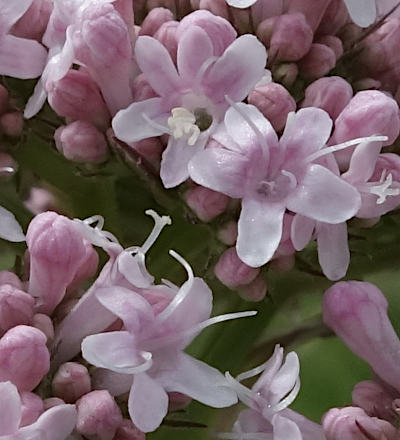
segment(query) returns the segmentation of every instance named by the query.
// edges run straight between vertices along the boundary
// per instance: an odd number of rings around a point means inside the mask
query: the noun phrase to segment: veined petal
[[[294,421],[291,420],[278,414],[276,414],[273,418],[271,422],[273,426],[273,440],[303,440],[301,432],[299,428]]]
[[[327,169],[319,165],[309,165],[304,178],[299,184],[297,188],[291,195],[287,201],[287,208],[292,211],[303,215],[318,221],[335,224],[344,222],[354,216],[360,208],[361,202],[361,198],[359,193],[355,188]]]
[[[135,49],[136,59],[139,66],[154,91],[161,96],[167,96],[175,93],[179,90],[181,82],[174,64],[167,49],[156,39],[148,36],[140,36],[136,42]]]
[[[285,210],[284,204],[278,203],[271,203],[250,198],[244,198],[242,201],[242,210],[239,218],[238,227],[238,236],[236,248],[239,257],[243,262],[252,267],[259,267],[266,263],[271,259],[279,244],[282,235],[283,217]]]
[[[0,19],[0,32],[5,33],[16,23],[29,8],[34,0],[0,0],[0,12],[1,10]]]
[[[334,281],[338,280],[346,274],[350,260],[350,254],[348,244],[347,224],[344,222],[336,224],[319,223],[318,226],[317,240],[318,246],[318,259],[324,274],[329,280]]]
[[[291,235],[290,237],[294,247],[298,251],[299,251],[305,248],[311,239],[315,226],[315,222],[314,220],[299,214],[296,214],[293,219],[291,226]]]
[[[159,380],[163,385],[167,391],[174,391],[182,393],[205,404],[216,408],[220,408],[230,406],[237,402],[237,395],[230,387],[224,376],[216,369],[182,352],[178,356],[176,368],[169,371],[162,371],[159,376]]]
[[[41,75],[45,66],[47,55],[46,49],[39,43],[33,40],[16,37],[12,35],[5,35],[0,38],[0,74],[23,79],[28,79],[35,78]]]
[[[376,8],[376,0],[344,0],[345,3],[351,18],[353,21],[355,23],[361,27],[367,27],[375,21],[377,13]]]
[[[168,128],[167,121],[169,114],[164,111],[162,107],[162,98],[152,98],[139,102],[133,103],[125,109],[119,111],[112,120],[112,124],[116,137],[121,140],[128,143],[134,142],[151,137],[159,136],[165,133]],[[154,122],[156,124],[152,124],[149,120]]]
[[[21,227],[17,221],[15,217],[11,212],[0,206],[0,238],[10,241],[14,242],[18,242],[25,241],[25,236],[23,232]]]
[[[267,57],[266,49],[256,37],[251,35],[243,35],[235,40],[225,51],[223,55],[216,61],[203,77],[202,85],[206,95],[215,102],[220,103],[225,102],[225,96],[227,95],[235,102],[240,102],[247,96],[250,91],[261,78],[263,76]]]
[[[227,4],[230,6],[238,8],[247,8],[251,6],[256,3],[257,0],[226,0]]]
[[[137,428],[146,433],[151,432],[158,428],[168,411],[168,395],[162,386],[155,380],[145,373],[135,374],[129,397],[128,405],[129,413],[133,422]]]
[[[13,434],[17,431],[20,424],[21,418],[21,400],[15,385],[8,381],[6,382],[1,382],[0,385],[0,436],[9,434]]]

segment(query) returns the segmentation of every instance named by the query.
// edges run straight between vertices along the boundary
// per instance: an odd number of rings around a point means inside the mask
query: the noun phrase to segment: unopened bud
[[[47,315],[39,313],[33,316],[32,322],[32,326],[38,329],[43,332],[46,336],[48,341],[53,339],[54,337],[54,328],[52,319]]]
[[[267,47],[269,47],[271,43],[271,40],[275,26],[278,17],[269,17],[264,20],[257,26],[256,35],[261,42]]]
[[[65,402],[61,399],[56,397],[52,397],[52,398],[45,399],[43,402],[44,406],[44,410],[46,410],[56,406],[65,404]]]
[[[242,287],[238,290],[240,296],[247,301],[258,302],[264,299],[268,289],[265,281],[262,275],[258,275],[253,281],[246,285]]]
[[[349,17],[345,3],[343,0],[331,0],[328,5],[322,18],[317,30],[317,34],[322,35],[336,35],[339,30],[344,26],[349,19]]]
[[[218,234],[218,239],[223,243],[229,246],[230,246],[234,245],[237,239],[238,231],[238,225],[236,221],[230,221],[219,229]]]
[[[178,45],[177,34],[177,29],[180,22],[174,21],[168,21],[160,26],[160,27],[155,34],[154,37],[156,39],[166,48],[170,55],[173,61],[176,62],[177,58],[177,49]]]
[[[23,285],[21,281],[16,274],[10,271],[6,270],[2,270],[1,272],[0,270],[0,286],[4,284],[8,284],[11,285],[20,290],[23,290]]]
[[[342,41],[337,37],[333,35],[326,35],[321,37],[320,37],[315,41],[316,43],[323,44],[331,48],[335,54],[336,58],[337,59],[338,59],[342,56],[344,51]]]
[[[91,382],[88,370],[85,366],[74,362],[68,362],[61,365],[54,376],[52,383],[52,388],[54,395],[62,399],[67,403],[74,403],[81,397],[91,391]]]
[[[275,81],[280,83],[287,88],[289,88],[293,85],[297,78],[299,72],[298,68],[297,63],[283,63],[272,67],[272,76]]]
[[[139,36],[146,35],[150,36],[154,36],[154,35],[163,23],[173,20],[173,15],[171,11],[166,8],[158,7],[149,11],[149,12],[144,20],[141,25],[141,30],[140,28]]]
[[[220,16],[228,20],[229,20],[229,15],[228,8],[227,4],[225,0],[200,0],[198,9],[203,9],[208,10],[211,12],[215,15]]]
[[[229,198],[223,194],[201,186],[197,186],[185,192],[184,197],[186,202],[191,209],[195,212],[199,219],[204,222],[208,222],[224,212],[228,206]]]
[[[131,420],[127,419],[123,419],[123,420],[116,433],[113,439],[114,440],[145,440],[146,437],[145,434],[136,427]]]
[[[316,2],[312,0],[291,0],[289,4],[288,11],[290,13],[298,12],[304,15],[313,32],[317,29],[324,15],[331,0],[320,0]]]
[[[20,427],[26,426],[30,425],[35,422],[38,418],[44,411],[44,404],[42,400],[38,395],[31,392],[20,392],[21,402],[21,418]]]
[[[10,177],[14,176],[18,169],[18,165],[16,161],[8,154],[6,153],[0,152],[0,177],[2,181],[9,179]]]
[[[0,329],[2,333],[20,324],[27,325],[31,324],[34,313],[34,300],[30,295],[10,284],[0,285]]]
[[[161,141],[158,137],[153,137],[145,139],[140,141],[130,144],[132,148],[136,151],[153,166],[157,170],[161,169],[160,168],[161,157],[164,147]]]
[[[23,118],[22,113],[16,112],[3,113],[0,117],[0,129],[6,136],[13,137],[17,137],[21,135],[23,128]]]
[[[309,80],[314,80],[319,78],[325,75],[335,66],[336,62],[336,56],[333,50],[329,47],[323,44],[313,43],[310,50],[307,54],[303,59],[299,61],[299,68],[301,75],[305,78]]]

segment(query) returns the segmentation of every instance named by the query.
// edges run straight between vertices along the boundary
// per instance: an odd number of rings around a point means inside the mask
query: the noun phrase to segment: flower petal
[[[8,381],[6,382],[1,382],[0,385],[0,435],[14,434],[18,429],[21,419],[21,400],[15,385]]]
[[[34,0],[15,0],[11,1],[7,0],[0,0],[0,12],[1,10],[0,19],[0,33],[6,32],[16,23],[29,8]]]
[[[93,374],[91,371],[91,374],[93,389],[101,390],[102,389],[107,389],[111,395],[116,396],[127,393],[131,388],[133,379],[133,375],[117,373],[113,371],[107,369],[99,368],[95,368]]]
[[[144,373],[135,375],[129,397],[128,406],[130,416],[135,426],[144,433],[151,432],[158,428],[168,411],[168,395],[162,386],[148,375]]]
[[[177,92],[180,88],[181,82],[174,64],[167,49],[156,39],[148,36],[140,36],[136,42],[135,49],[136,59],[139,66],[154,91],[161,96],[168,96]]]
[[[151,286],[154,281],[154,277],[150,275],[147,271],[145,264],[145,256],[142,252],[138,252],[135,256],[132,256],[130,252],[123,251],[119,255],[117,259],[117,263],[119,272],[134,286],[141,288],[146,288]]]
[[[220,103],[225,103],[225,96],[227,95],[235,102],[239,102],[246,98],[250,91],[261,78],[263,76],[266,63],[266,49],[256,37],[251,35],[243,35],[235,40],[225,51],[223,55],[216,61],[203,77],[202,84],[206,95],[215,102]]]
[[[318,230],[317,238],[318,248],[318,259],[324,274],[329,280],[334,281],[338,280],[346,274],[350,259],[350,254],[348,244],[347,226],[345,222],[337,224],[318,223]]]
[[[285,210],[285,206],[280,203],[270,203],[264,200],[258,200],[245,197],[242,201],[242,209],[238,224],[238,236],[236,248],[239,257],[243,262],[252,267],[259,267],[266,263],[271,259],[279,244],[282,235],[283,217]]]
[[[226,0],[227,4],[230,6],[238,8],[247,8],[251,6],[256,3],[257,0]]]
[[[285,397],[293,388],[295,384],[298,379],[300,367],[298,356],[295,352],[291,352],[287,354],[285,361],[279,370],[273,378],[272,383],[271,381],[270,391],[275,395],[276,399],[274,403],[276,403]]]
[[[168,130],[167,121],[169,114],[162,109],[162,98],[152,98],[139,102],[133,103],[125,109],[119,111],[112,120],[112,124],[116,137],[121,140],[128,143],[134,142],[154,136],[160,136]],[[154,122],[156,126],[148,122],[147,118]]]
[[[361,27],[367,27],[375,21],[377,13],[376,8],[376,0],[344,0],[345,3],[351,18],[353,21],[355,23]]]
[[[315,221],[307,217],[303,216],[299,214],[296,214],[293,219],[291,226],[291,235],[290,237],[294,247],[298,251],[299,251],[305,248],[311,239],[315,226]]]
[[[11,212],[0,206],[0,238],[10,241],[14,242],[18,242],[25,241],[25,235],[24,235],[21,227],[17,221],[15,217]]]
[[[273,417],[271,422],[273,426],[273,440],[303,440],[301,432],[299,428],[295,422],[289,419],[278,414]]]
[[[41,75],[45,66],[47,55],[47,51],[41,44],[36,41],[17,37],[10,35],[5,35],[0,38],[0,74],[22,79],[28,79],[35,78]]]
[[[287,208],[296,213],[298,213],[318,221],[335,224],[344,222],[354,216],[360,208],[361,202],[361,198],[359,193],[355,188],[327,169],[319,165],[314,164],[309,166],[304,178],[300,183],[287,202]]]

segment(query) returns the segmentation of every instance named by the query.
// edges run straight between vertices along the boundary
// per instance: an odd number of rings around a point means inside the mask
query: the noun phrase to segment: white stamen
[[[293,189],[297,187],[297,180],[294,174],[286,170],[282,170],[281,173],[283,175],[289,178],[290,182],[290,185],[292,188]]]
[[[115,372],[123,374],[138,374],[146,371],[151,368],[153,362],[152,359],[152,353],[148,352],[141,352],[141,355],[144,361],[142,364],[133,366],[134,365],[121,365],[117,367],[110,368],[109,366],[105,366],[99,365],[101,368],[105,368],[110,369]]]
[[[114,243],[119,244],[118,240],[111,232],[102,230],[104,223],[104,218],[99,215],[94,215],[84,220],[76,219],[73,220],[77,225],[84,236],[89,242],[96,246],[104,247],[109,245],[110,243]]]
[[[159,124],[148,117],[145,113],[141,113],[142,118],[151,126],[162,133],[172,134],[168,127],[162,126],[164,125]]]
[[[93,227],[96,229],[102,230],[102,229],[104,225],[104,218],[101,216],[99,215],[95,215],[83,220],[83,223],[88,224],[86,225],[91,226],[95,223],[98,223]]]
[[[150,209],[145,211],[145,214],[151,216],[154,220],[155,224],[152,231],[148,237],[145,242],[141,247],[142,252],[145,253],[148,251],[157,239],[161,232],[163,228],[167,225],[171,225],[172,223],[170,216],[160,216],[153,210]]]
[[[368,137],[357,138],[343,143],[328,147],[323,148],[320,150],[308,156],[305,161],[310,163],[317,159],[330,153],[333,153],[361,143],[362,142],[383,142],[388,140],[388,136],[370,136]]]
[[[179,286],[178,286],[170,281],[166,279],[162,278],[161,281],[164,285],[173,290],[179,290]]]
[[[381,177],[379,185],[371,184],[373,185],[367,183],[366,185],[358,188],[363,192],[367,192],[379,196],[375,204],[383,204],[388,196],[395,196],[400,195],[400,188],[390,188],[393,182],[393,178],[391,172],[386,176],[387,170],[384,170]]]
[[[268,359],[267,361],[260,365],[252,369],[242,373],[237,376],[236,375],[236,380],[241,381],[255,376],[258,375],[264,371],[269,361]]]
[[[216,436],[221,439],[242,440],[272,440],[271,434],[265,433],[237,433],[231,432],[233,433],[220,433]]]
[[[231,387],[236,393],[241,401],[250,408],[257,409],[258,405],[265,406],[268,404],[261,396],[261,395],[254,392],[250,389],[243,385],[241,383],[231,376],[229,372],[225,372],[225,377],[229,383]]]
[[[179,139],[187,135],[189,136],[187,143],[192,146],[196,143],[200,135],[200,128],[196,124],[196,118],[194,114],[185,108],[181,107],[177,107],[172,110],[172,117],[168,118],[168,124],[170,128],[175,139]]]

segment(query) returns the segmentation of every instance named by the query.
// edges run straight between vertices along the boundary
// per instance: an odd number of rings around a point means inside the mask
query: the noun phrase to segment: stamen
[[[269,360],[267,360],[267,361],[260,365],[252,369],[242,373],[237,376],[236,375],[236,380],[240,382],[249,378],[251,378],[258,375],[264,371],[267,365]]]
[[[99,215],[95,215],[83,220],[77,219],[73,220],[75,224],[79,227],[80,231],[89,242],[96,246],[104,247],[109,245],[111,243],[119,244],[118,239],[110,232],[102,230],[104,223],[104,218]]]
[[[104,218],[100,215],[95,215],[83,220],[83,223],[88,224],[86,225],[91,226],[95,223],[98,223],[93,227],[100,230],[102,230],[102,229],[104,225]]]
[[[281,174],[289,178],[290,182],[290,185],[292,188],[293,189],[297,187],[297,180],[294,174],[288,171],[282,169]]]
[[[270,434],[266,433],[237,433],[231,432],[233,433],[220,433],[216,436],[221,439],[242,440],[272,440],[272,438]]]
[[[136,366],[124,365],[123,365],[119,367],[114,367],[113,366],[112,371],[123,374],[138,374],[146,371],[151,368],[153,362],[152,359],[152,353],[148,352],[141,352],[141,356],[143,357],[144,362],[141,364]],[[110,367],[106,367],[104,368],[108,368]]]
[[[195,78],[194,83],[193,89],[195,90],[199,88],[204,75],[212,63],[213,63],[219,58],[215,56],[214,56],[205,60],[198,71]]]
[[[359,190],[376,195],[378,198],[375,204],[383,204],[388,196],[396,196],[400,194],[400,188],[390,188],[393,182],[393,178],[391,172],[385,177],[385,170],[382,174],[380,181],[380,184],[376,185],[373,184],[368,186],[368,182],[365,186],[359,188]]]
[[[151,216],[154,220],[155,224],[152,231],[148,237],[145,242],[141,247],[142,252],[145,253],[148,251],[157,239],[161,232],[163,228],[167,225],[171,225],[172,223],[170,216],[160,216],[153,210],[150,209],[145,211],[145,214]]]
[[[171,135],[171,130],[170,132],[169,128],[157,123],[148,117],[145,113],[141,113],[142,118],[151,126],[156,129],[162,132],[162,133],[166,133]]]
[[[241,401],[250,408],[255,409],[261,404],[261,406],[267,405],[267,402],[258,394],[254,392],[250,389],[243,385],[241,383],[231,376],[229,372],[225,372],[225,377],[229,383],[231,387],[236,393]]]
[[[172,110],[172,117],[168,118],[168,124],[170,128],[175,139],[179,139],[186,135],[191,135],[188,139],[188,145],[193,146],[197,141],[200,135],[200,128],[196,124],[196,118],[194,114],[185,108],[181,107],[177,107]]]
[[[362,142],[383,142],[388,140],[388,136],[372,136],[368,137],[357,138],[340,144],[332,146],[323,148],[320,150],[308,156],[304,161],[309,163],[321,157],[331,153],[345,149],[352,146],[360,144]]]

